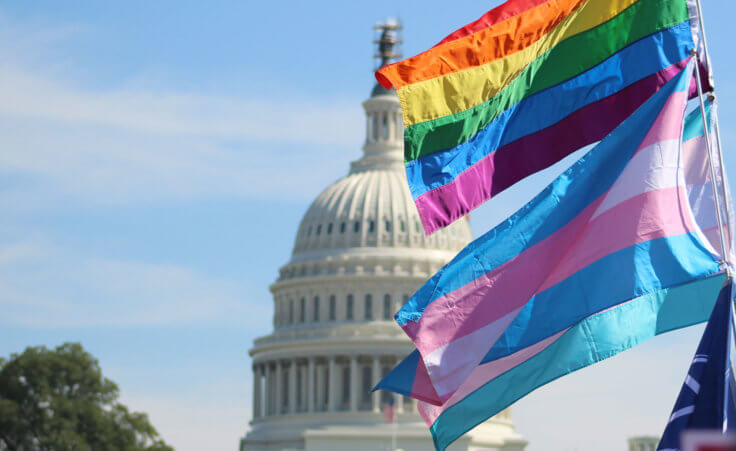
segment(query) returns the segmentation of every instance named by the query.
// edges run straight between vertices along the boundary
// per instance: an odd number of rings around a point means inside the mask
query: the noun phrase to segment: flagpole
[[[706,117],[706,113],[699,67],[699,57],[696,50],[693,48],[693,56],[696,62],[695,67],[696,80],[701,116],[704,128],[704,136],[706,141],[706,145],[708,153],[708,160],[710,171],[716,210],[716,214],[718,225],[720,238],[722,262],[726,262],[727,256],[725,242],[725,237],[721,213],[720,201],[716,184],[716,174],[712,155],[713,151],[709,129]]]
[[[715,90],[712,67],[712,62],[708,46],[702,10],[701,0],[696,0],[696,6],[701,37],[703,44],[704,57],[710,84],[712,89]],[[728,210],[730,207],[727,201],[728,197],[726,190],[726,181],[725,167],[723,157],[723,150],[720,132],[719,122],[716,115],[713,122],[714,129],[718,151],[723,199],[726,204],[726,212],[730,213]],[[730,256],[724,253],[722,257],[729,268],[727,272],[730,278]],[[702,88],[700,80],[698,80],[698,89],[702,104]],[[730,228],[728,232],[729,240],[730,244],[733,238],[730,234]],[[696,66],[696,74],[700,77],[699,66]],[[715,101],[715,94],[711,92],[711,100]],[[703,133],[708,134],[708,129],[705,128]],[[720,238],[723,244],[723,231]],[[710,158],[710,146],[709,148],[709,160]],[[714,184],[716,179],[713,179]]]

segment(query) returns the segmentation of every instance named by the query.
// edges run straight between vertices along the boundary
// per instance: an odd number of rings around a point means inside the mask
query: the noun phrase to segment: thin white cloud
[[[38,327],[84,327],[230,324],[246,327],[259,326],[262,318],[269,316],[268,303],[262,302],[267,295],[260,297],[248,296],[244,283],[208,277],[188,268],[171,264],[160,264],[87,256],[39,242],[22,242],[0,246],[0,308],[3,312],[2,323]]]
[[[80,27],[47,27],[10,22],[0,14],[0,24],[7,25],[0,32],[0,136],[0,172],[14,180],[0,186],[3,194],[0,204],[6,208],[45,208],[75,202],[99,204],[142,203],[226,196],[266,199],[301,199],[346,170],[349,161],[358,157],[363,131],[363,119],[359,101],[279,97],[269,92],[253,98],[240,98],[194,91],[176,92],[141,87],[143,83],[135,83],[136,87],[121,85],[104,88],[86,88],[63,58],[64,52],[53,53],[55,43],[82,32]]]

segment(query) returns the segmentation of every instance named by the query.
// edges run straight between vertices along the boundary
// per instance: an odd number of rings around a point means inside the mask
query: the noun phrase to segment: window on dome
[[[359,221],[355,221],[354,226],[354,232],[357,233],[360,231],[360,223]]]
[[[421,231],[421,227],[419,222],[417,222],[419,221],[415,222],[415,229],[417,233],[420,233]]]
[[[385,229],[387,232],[391,232],[391,230],[392,224],[390,220],[386,220],[385,223]]]
[[[305,298],[302,297],[300,300],[300,305],[299,320],[300,324],[305,322],[306,302]]]
[[[319,236],[321,232],[321,224],[317,226],[316,231],[316,235]]]
[[[340,234],[343,234],[345,232],[346,228],[346,223],[344,222],[342,222],[340,226]]]
[[[314,298],[314,302],[313,307],[314,308],[313,313],[313,321],[317,323],[320,319],[320,300],[319,296],[315,296]]]
[[[353,320],[354,315],[353,312],[354,302],[352,293],[347,295],[346,304],[346,319],[349,320]]]
[[[367,320],[373,320],[373,314],[372,295],[368,293],[365,297],[364,312],[364,318]]]
[[[310,225],[308,229],[307,236],[311,236],[312,232],[312,226]]]
[[[331,295],[329,299],[329,320],[331,321],[335,321],[336,319],[336,299],[334,295]]]
[[[375,221],[371,220],[369,222],[368,232],[371,233],[373,233],[375,229]]]
[[[294,302],[295,301],[291,300],[289,302],[289,309],[288,316],[289,324],[293,324],[294,320]]]
[[[329,223],[327,229],[327,234],[330,235],[332,233],[333,225],[332,223]]]
[[[406,231],[406,225],[404,221],[405,220],[400,220],[400,230],[402,233]]]
[[[392,312],[391,311],[391,297],[388,293],[384,296],[383,311],[383,319],[386,320],[390,320]]]

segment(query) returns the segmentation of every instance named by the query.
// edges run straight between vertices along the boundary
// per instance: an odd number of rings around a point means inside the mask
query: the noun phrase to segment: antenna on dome
[[[377,37],[373,42],[378,45],[378,52],[373,56],[379,60],[379,65],[376,69],[384,66],[401,57],[401,54],[396,51],[396,47],[402,43],[399,33],[403,28],[399,20],[392,18],[387,18],[382,22],[378,22],[373,26],[377,33]]]

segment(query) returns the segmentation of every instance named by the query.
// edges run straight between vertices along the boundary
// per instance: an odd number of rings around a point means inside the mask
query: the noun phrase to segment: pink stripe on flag
[[[646,148],[662,141],[678,140],[682,140],[682,131],[684,118],[682,114],[682,106],[686,104],[688,97],[686,92],[682,91],[676,91],[667,100],[660,113],[639,147],[638,150]]]
[[[585,209],[581,214],[554,234],[502,265],[465,286],[429,304],[418,322],[409,322],[402,326],[407,334],[412,338],[426,361],[434,351],[499,319],[523,305],[534,295],[563,280],[602,257],[632,245],[658,238],[694,231],[695,226],[690,216],[682,213],[689,209],[686,190],[682,188],[665,188],[644,193],[621,203],[590,221],[590,217],[605,195]]]
[[[451,406],[459,402],[467,396],[491,380],[531,358],[541,352],[558,339],[570,328],[568,328],[532,345],[506,357],[478,366],[452,396],[441,406],[434,405],[423,402],[419,404],[420,410],[425,421],[430,427],[439,415]]]

